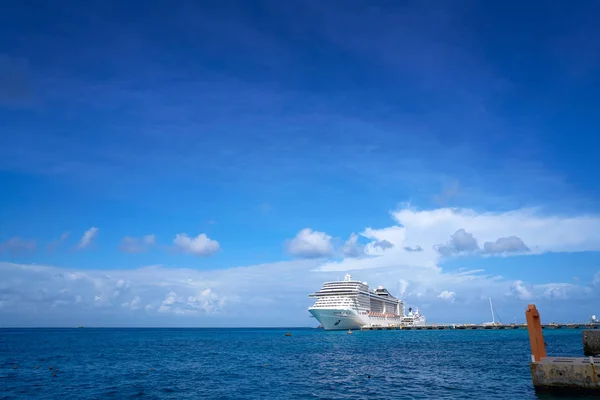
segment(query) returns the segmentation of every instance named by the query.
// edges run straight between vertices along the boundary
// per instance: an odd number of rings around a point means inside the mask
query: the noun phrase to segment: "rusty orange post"
[[[529,304],[526,313],[526,318],[528,329],[533,360],[534,361],[539,362],[541,358],[546,357],[546,351],[543,337],[542,330],[541,322],[539,312],[534,304]]]

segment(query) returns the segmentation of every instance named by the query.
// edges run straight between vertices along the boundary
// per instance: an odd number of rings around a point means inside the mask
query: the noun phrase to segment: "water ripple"
[[[284,330],[266,329],[2,329],[0,335],[0,399],[26,398],[45,399],[122,399],[133,398],[156,399],[391,399],[416,399],[425,398],[448,399],[536,399],[532,386],[529,369],[529,347],[527,331],[366,331],[348,335],[344,332],[325,332],[317,330],[292,330],[293,337],[284,337]],[[545,332],[549,354],[559,356],[581,356],[581,331],[563,330]]]

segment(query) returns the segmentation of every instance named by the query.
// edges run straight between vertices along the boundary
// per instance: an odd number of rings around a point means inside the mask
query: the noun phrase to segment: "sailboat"
[[[492,322],[485,322],[481,325],[486,326],[491,326],[500,325],[500,323],[495,321],[495,315],[492,303],[492,299],[490,298],[489,297],[489,301],[492,318]]]

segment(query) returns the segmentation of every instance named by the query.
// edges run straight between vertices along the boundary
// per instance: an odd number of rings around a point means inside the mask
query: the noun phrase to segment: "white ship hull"
[[[348,330],[359,329],[365,326],[374,327],[379,326],[383,327],[394,326],[399,326],[401,323],[401,317],[384,317],[364,315],[359,314],[357,311],[349,309],[336,309],[310,308],[309,311],[320,323],[324,330]]]
[[[324,330],[342,330],[357,329],[366,324],[368,322],[363,319],[363,316],[359,315],[355,310],[339,309],[334,309],[312,308],[308,310],[319,322],[322,326]]]
[[[425,317],[419,317],[417,318],[403,318],[402,321],[402,325],[405,326],[424,326],[426,325],[426,321]]]

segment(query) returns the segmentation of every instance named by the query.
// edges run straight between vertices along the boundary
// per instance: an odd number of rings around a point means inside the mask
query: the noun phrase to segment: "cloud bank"
[[[333,271],[316,271],[321,261],[312,259],[225,269],[200,270],[152,266],[126,270],[113,269],[101,270],[69,269],[47,266],[0,263],[0,319],[2,326],[290,326],[316,326],[317,322],[310,318],[306,309],[313,303],[308,294],[319,289],[323,281],[340,279],[340,273]],[[366,270],[352,273],[354,278],[366,281],[373,287],[381,284],[405,301],[406,306],[418,307],[432,322],[480,322],[486,319],[489,311],[487,299],[492,296],[496,309],[503,315],[522,315],[528,302],[534,301],[547,317],[573,321],[591,315],[600,300],[600,285],[555,283],[533,284],[521,281],[513,281],[474,270],[463,270],[447,272],[425,268],[400,266]],[[572,304],[581,304],[576,310],[581,316],[574,318]]]
[[[365,247],[365,252],[369,257],[359,259],[347,258],[340,261],[332,261],[319,266],[320,271],[347,271],[389,267],[394,265],[415,266],[437,270],[443,258],[465,255],[478,256],[505,256],[527,254],[533,255],[549,252],[567,252],[600,251],[600,217],[594,215],[572,217],[552,216],[544,215],[534,209],[522,209],[511,211],[494,213],[490,212],[482,213],[469,209],[442,208],[431,210],[419,210],[409,207],[404,207],[390,214],[397,225],[380,229],[366,228],[360,235],[371,241]],[[384,251],[379,244],[384,241],[389,244]],[[483,248],[478,244],[483,242]]]
[[[510,279],[478,269],[445,270],[441,262],[446,256],[439,251],[439,245],[446,246],[452,255],[462,252],[475,256],[509,256],[526,254],[530,257],[546,252],[600,251],[600,219],[594,216],[554,217],[540,215],[532,210],[519,210],[503,213],[478,213],[472,210],[441,209],[421,211],[406,207],[392,213],[394,225],[379,229],[367,228],[358,235],[351,235],[337,253],[330,234],[303,228],[293,239],[286,242],[287,250],[299,259],[291,261],[222,269],[201,270],[154,266],[123,270],[112,264],[101,270],[7,263],[0,262],[0,320],[15,325],[31,325],[212,326],[240,325],[253,326],[315,326],[316,322],[308,317],[307,308],[312,302],[307,295],[318,289],[323,281],[339,279],[346,272],[374,287],[381,284],[404,299],[407,306],[418,306],[432,322],[479,322],[488,319],[487,299],[491,296],[497,309],[506,315],[521,315],[529,301],[548,311],[548,317],[567,321],[581,320],[598,311],[593,309],[600,303],[600,271],[587,280],[581,279],[577,283],[544,281],[529,282],[525,279]],[[183,251],[198,255],[213,254],[220,249],[219,243],[202,234],[194,237],[179,233],[173,243]],[[341,260],[325,260],[321,257],[344,255]],[[362,248],[358,243],[360,236],[369,242]],[[133,241],[149,244],[155,241],[148,238]],[[96,234],[88,234],[88,245]]]

